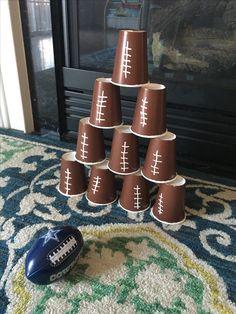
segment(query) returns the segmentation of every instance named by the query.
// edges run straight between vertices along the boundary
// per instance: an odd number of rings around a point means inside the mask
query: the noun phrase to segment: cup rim
[[[159,138],[164,136],[168,131],[166,128],[166,131],[164,133],[155,135],[147,135],[141,134],[137,132],[136,133],[133,129],[133,124],[131,127],[131,132],[135,135],[142,138],[152,139],[153,138]]]
[[[154,215],[153,210],[153,206],[150,210],[150,213],[151,217],[152,217],[156,220],[164,224],[172,225],[176,225],[181,224],[186,220],[186,213],[184,214],[184,218],[182,220],[175,222],[170,222],[161,220]]]
[[[70,198],[71,196],[71,198],[81,196],[85,194],[86,192],[86,190],[83,192],[76,194],[68,194],[64,193],[60,190],[59,185],[56,187],[58,192],[62,195]]]
[[[103,162],[95,165],[93,166],[97,169],[101,169],[104,170],[108,169],[108,164],[109,160],[107,159],[106,158]]]
[[[106,83],[111,83],[111,76],[110,78],[100,77],[101,78],[96,78],[96,81]]]
[[[133,134],[131,130],[131,125],[125,124],[127,125],[123,125],[116,127],[116,131],[120,132],[121,133],[129,134]],[[122,129],[126,131],[124,131],[122,133]]]
[[[182,186],[186,183],[186,179],[183,177],[179,175],[177,175],[173,181],[168,183],[167,184],[171,186],[177,187],[178,186]]]
[[[138,171],[132,175],[143,177],[142,175],[141,168],[141,166]]]
[[[77,163],[76,156],[75,158],[76,152],[74,151],[69,151],[71,152],[67,152],[62,155],[62,159],[65,161],[69,161],[72,162],[76,161]]]
[[[163,136],[159,136],[158,139],[162,141],[172,141],[176,139],[176,134],[173,133],[169,131],[167,131]]]
[[[125,173],[116,171],[111,168],[108,162],[108,169],[113,173],[117,175],[125,176],[132,175],[139,171],[139,169],[134,171]]]
[[[91,162],[87,161],[89,162],[83,161],[81,160],[76,157],[75,157],[77,162],[80,164],[83,164],[85,166],[91,166],[99,164],[103,162],[106,158],[100,161],[92,161],[94,162],[90,161]]]
[[[120,200],[119,198],[118,202],[118,206],[119,206],[124,210],[129,213],[131,213],[135,214],[147,211],[150,207],[151,206],[151,202],[149,202],[148,207],[145,208],[141,210],[135,211],[125,208],[122,204],[121,206]]]
[[[124,122],[122,121],[120,124],[111,126],[101,126],[94,124],[90,121],[91,119],[90,117],[89,123],[90,125],[96,128],[101,129],[114,129],[118,127],[123,125]]]
[[[111,83],[114,85],[122,87],[135,88],[141,87],[147,83],[133,84],[125,84],[117,82],[116,82],[113,80],[111,80]]]
[[[142,167],[141,167],[135,172],[128,175],[133,176],[143,177],[142,173],[141,169],[142,171]]]
[[[85,117],[80,119],[80,123],[85,124],[89,124],[89,121],[90,117]]]
[[[150,82],[145,84],[140,88],[143,88],[151,90],[164,90],[166,89],[165,85],[156,83],[152,83]]]
[[[134,33],[132,32],[137,33],[146,33],[146,31],[144,30],[136,30],[132,29],[134,30],[130,29],[126,29],[124,30],[120,30],[120,32],[127,32]]]
[[[143,168],[142,167],[141,171],[144,178],[148,181],[158,184],[165,184],[170,183],[174,181],[177,175],[176,173],[176,176],[174,178],[167,180],[163,181],[165,180],[158,180],[152,179],[146,176],[143,171],[145,169]]]
[[[85,195],[86,200],[89,202],[93,205],[100,206],[109,205],[117,201],[118,197],[117,194],[113,201],[106,203],[96,203],[90,200],[88,196],[88,190]]]

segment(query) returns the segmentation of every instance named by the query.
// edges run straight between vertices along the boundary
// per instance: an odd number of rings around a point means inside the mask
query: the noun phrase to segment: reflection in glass
[[[219,86],[220,83],[230,85],[234,84],[233,79],[236,74],[235,60],[236,56],[236,1],[231,0],[227,1],[221,0],[179,0],[175,1],[169,0],[106,0],[102,1],[79,1],[80,41],[80,68],[108,72],[112,72],[117,38],[119,29],[146,29],[148,33],[148,51],[149,75],[154,79],[166,79],[174,81],[205,82]]]
[[[143,27],[143,16],[144,2],[143,0],[137,1],[123,1],[119,0],[115,1],[79,1],[79,15],[80,47],[80,64],[83,69],[98,70],[106,72],[111,72],[113,68],[113,64],[115,55],[115,51],[119,29],[139,29]]]
[[[33,67],[35,88],[38,117],[40,128],[44,128],[48,129],[57,130],[58,126],[57,98],[56,91],[56,85],[54,67],[54,60],[53,47],[51,23],[50,0],[26,0],[27,10],[31,52]]]
[[[31,38],[32,54],[34,57],[34,68],[35,72],[37,72],[52,68],[54,67],[54,63],[53,46],[52,37],[50,36],[37,36]]]

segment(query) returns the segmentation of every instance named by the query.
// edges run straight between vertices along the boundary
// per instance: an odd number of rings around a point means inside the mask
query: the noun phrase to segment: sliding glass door
[[[37,130],[47,129],[56,131],[58,128],[58,113],[57,104],[56,81],[54,67],[54,57],[51,20],[50,0],[23,0],[25,1],[20,1],[26,51],[27,58],[32,100],[36,121]]]

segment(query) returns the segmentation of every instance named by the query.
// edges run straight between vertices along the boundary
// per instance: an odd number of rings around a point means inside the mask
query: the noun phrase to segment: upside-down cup
[[[112,84],[110,78],[97,78],[94,83],[93,96],[90,117],[89,123],[94,126],[98,128],[113,128],[118,126],[122,124],[121,104],[120,99],[120,88]]]
[[[115,129],[114,135],[113,136],[110,156],[108,166],[111,171],[117,174],[122,175],[126,175],[131,174],[139,170],[139,161],[138,142],[138,138],[133,134],[132,134],[130,125],[124,125]]]
[[[58,191],[63,195],[70,197],[74,196],[78,196],[84,194],[86,190],[86,180],[85,176],[84,165],[77,162],[75,156],[75,152],[70,152],[63,154],[61,160],[60,181],[58,188]]]
[[[147,54],[147,35],[146,31],[140,30],[120,30],[119,32],[118,41],[115,58],[112,79],[112,83],[117,85],[131,87],[135,87],[139,86],[148,82],[148,77]]]
[[[178,175],[174,181],[170,183],[160,184],[160,186],[156,198],[153,208],[151,210],[151,215],[157,220],[163,223],[171,224],[175,224],[182,223],[185,219],[186,215],[185,214],[185,186],[186,180],[182,177]]]
[[[124,178],[123,184],[119,200],[119,205],[125,210],[129,212],[136,212],[136,213],[144,211],[148,209],[150,205],[149,190],[149,184],[147,180],[142,176],[141,171],[138,171],[137,173],[129,175]]]
[[[176,176],[176,135],[170,132],[168,132],[161,137],[157,137],[150,140],[144,163],[142,170],[142,174],[146,179],[155,183],[163,183],[172,181]]]
[[[142,137],[151,138],[163,135],[166,131],[166,90],[165,86],[160,84],[149,83],[142,86],[139,90],[135,109],[131,131],[136,135]]]
[[[93,166],[92,168],[87,191],[86,197],[88,201],[96,205],[105,205],[113,203],[117,198],[116,192],[115,177],[113,173],[108,169],[108,160],[105,160],[104,162]]]
[[[76,154],[76,158],[79,162],[87,165],[91,165],[99,163],[105,160],[105,148],[104,144],[103,131],[100,129],[94,127],[89,124],[89,119],[88,117],[80,120],[77,141]]]

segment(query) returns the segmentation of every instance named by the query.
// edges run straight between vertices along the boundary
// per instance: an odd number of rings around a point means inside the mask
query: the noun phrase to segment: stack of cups
[[[121,107],[120,100],[120,91],[118,86],[111,84],[111,79],[107,78],[99,78],[95,79],[90,117],[82,118],[79,123],[76,151],[62,156],[61,167],[60,184],[58,189],[63,195],[70,196],[77,196],[86,192],[86,181],[84,173],[84,166],[92,166],[86,197],[92,203],[98,205],[103,205],[114,202],[116,199],[114,176],[107,167],[108,162],[106,158],[103,131],[102,129],[111,129],[116,127],[122,125]]]
[[[156,219],[161,222],[174,224],[183,222],[185,218],[184,208],[185,190],[185,179],[176,174],[176,135],[166,130],[166,89],[164,85],[148,82],[147,47],[147,32],[140,30],[121,30],[119,34],[112,78],[97,78],[94,83],[93,94],[90,117],[80,119],[76,152],[68,153],[62,156],[61,178],[58,190],[64,195],[69,196],[79,195],[86,192],[86,183],[84,173],[84,164],[92,166],[86,197],[90,203],[97,205],[112,204],[116,199],[115,174],[124,176],[123,185],[119,201],[119,205],[126,211],[135,213],[145,211],[150,207],[149,196],[149,181],[160,185],[151,214]],[[121,112],[120,87],[139,87],[132,125],[123,125]],[[103,129],[115,129],[111,148],[110,159],[106,159],[103,133]],[[138,137],[150,139],[143,167],[140,168],[138,146]]]
[[[103,129],[112,129],[118,127],[123,124],[122,121],[120,95],[120,88],[111,83],[111,78],[97,78],[94,83],[93,93],[90,117],[84,118],[80,120],[78,132],[77,145],[75,157],[80,164],[92,166],[86,196],[87,200],[94,205],[105,205],[113,203],[116,199],[115,177],[108,167],[108,160],[106,160],[104,141],[103,133]]]
[[[150,140],[145,159],[141,172],[144,178],[147,180],[160,185],[159,191],[157,195],[155,204],[151,212],[152,216],[160,222],[172,224],[182,223],[185,218],[184,209],[185,191],[185,180],[176,174],[176,135],[166,130],[166,90],[164,85],[149,83],[142,86],[139,91],[131,131],[138,136],[143,137],[150,138]]]
[[[89,123],[89,118],[87,117],[80,120],[79,125],[78,135],[77,139],[76,156],[77,161],[83,164],[88,165],[92,165],[97,164],[104,161],[105,159],[105,149],[103,135],[103,130],[92,127]]]
[[[125,175],[119,203],[122,208],[127,211],[138,212],[146,210],[149,206],[148,181],[161,185],[160,186],[156,202],[152,210],[152,216],[158,220],[168,223],[175,223],[182,222],[184,218],[184,196],[185,180],[176,174],[176,135],[166,130],[166,89],[164,85],[152,83],[148,82],[147,56],[147,40],[145,31],[122,30],[119,34],[112,79],[113,84],[125,87],[140,87],[138,93],[132,125],[130,126],[125,125],[116,129],[113,138],[110,159],[108,165],[109,169],[116,174]],[[138,153],[138,137],[149,138],[150,140],[143,167],[139,168]]]
[[[138,138],[135,133],[131,130],[131,125],[124,125],[116,128],[114,134],[112,142],[110,157],[108,165],[109,169],[115,174],[124,175],[123,185],[120,197],[119,204],[124,210],[131,212],[141,212],[149,208],[149,189],[147,180],[143,178],[140,167],[138,145]],[[147,51],[147,34],[145,31],[121,30],[119,34],[112,78],[112,84],[125,87],[139,87],[148,82]]]
[[[89,124],[89,118],[84,118],[80,120],[77,140],[77,144],[76,151],[67,153],[62,156],[61,162],[60,183],[58,189],[59,192],[64,195],[69,197],[76,196],[80,195],[86,192],[86,188],[87,184],[85,176],[85,171],[84,166],[89,165],[95,165],[100,163],[105,160],[105,148],[104,143],[103,134],[101,129],[96,129]]]

